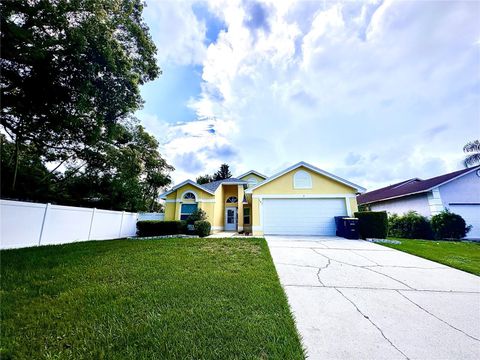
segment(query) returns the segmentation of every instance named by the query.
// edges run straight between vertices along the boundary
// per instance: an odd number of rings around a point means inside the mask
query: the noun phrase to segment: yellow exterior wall
[[[219,229],[223,229],[224,223],[224,194],[223,187],[224,186],[220,185],[215,192],[214,215],[215,213],[214,221],[212,222],[213,232],[220,231],[222,231]]]
[[[357,201],[356,197],[354,197],[349,199],[350,203],[351,213],[352,211],[352,215],[353,217],[354,213],[358,211],[358,208]]]
[[[281,195],[308,194],[329,195],[336,194],[355,195],[356,191],[357,190],[335,180],[312,171],[309,169],[302,166],[291,171],[268,183],[262,186],[257,189],[253,190],[253,196],[258,195]],[[293,175],[299,170],[303,170],[309,173],[312,179],[312,189],[294,189]],[[252,224],[254,228],[260,226],[260,199],[252,197]],[[356,199],[356,197],[349,198],[352,213],[358,210]],[[253,235],[263,235],[263,232],[258,230],[253,230]]]
[[[167,196],[167,200],[173,200],[180,199],[185,192],[190,191],[194,192],[198,196],[197,200],[213,200],[216,198],[212,195],[203,190],[189,184],[186,184],[178,189]],[[180,220],[181,202],[165,202],[165,221]],[[213,223],[214,217],[214,202],[206,202],[198,201],[198,208],[202,209],[206,212],[207,220]],[[183,203],[193,203],[196,201],[190,200],[182,200]]]
[[[356,190],[342,183],[336,181],[328,177],[321,175],[303,167],[299,167],[264,185],[253,191],[253,195],[264,194],[282,194],[280,195],[289,194],[355,194]],[[294,189],[293,182],[293,176],[298,170],[303,170],[309,173],[312,178],[312,189]]]
[[[171,203],[167,202],[166,204],[165,202],[165,215],[164,220],[167,221],[171,221],[175,219],[175,203]]]
[[[259,182],[264,181],[262,180],[266,180],[265,179],[253,173],[247,175],[240,178],[238,179],[245,181],[246,181],[250,178],[254,178]]]

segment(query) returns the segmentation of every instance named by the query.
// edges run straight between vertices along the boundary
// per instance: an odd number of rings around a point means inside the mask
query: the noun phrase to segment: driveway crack
[[[384,333],[379,326],[372,321],[369,316],[365,315],[352,300],[348,298],[345,294],[340,291],[339,289],[335,288],[335,290],[339,292],[342,296],[354,306],[357,311],[374,326],[380,333],[385,340],[394,348],[407,359],[409,359],[409,357],[396,346]]]
[[[425,312],[453,329],[458,331],[470,338],[476,341],[480,341],[480,339],[477,338],[454,326],[450,324],[446,321],[440,318],[421,306],[405,295],[400,291],[396,290],[400,295],[413,304]]]
[[[327,262],[326,266],[322,267],[319,267],[318,270],[317,274],[317,278],[319,282],[322,286],[326,286],[325,285],[322,281],[320,277],[320,272],[325,269],[327,269],[330,265],[331,264],[330,259],[327,258]]]
[[[324,257],[328,259],[329,260],[339,263],[350,266],[364,269],[373,272],[377,274],[388,278],[403,285],[412,290],[416,290],[414,288],[400,280],[394,278],[390,276],[377,271],[371,268],[373,266],[365,266],[357,265],[329,258],[328,256],[317,251],[313,248],[311,248],[315,253]]]
[[[371,262],[376,266],[380,266],[380,264],[379,264],[373,260],[365,256],[360,254],[353,250],[351,250],[349,251],[356,255],[361,257]]]

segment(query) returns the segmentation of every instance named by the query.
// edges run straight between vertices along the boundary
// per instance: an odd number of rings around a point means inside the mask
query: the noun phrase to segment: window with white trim
[[[226,203],[237,203],[238,201],[237,197],[233,196],[232,196],[228,198],[227,197]]]
[[[312,179],[309,173],[303,170],[298,170],[294,175],[294,188],[297,189],[311,189],[312,187]]]
[[[248,207],[243,209],[243,213],[244,225],[250,225],[251,218],[250,213],[250,207],[249,209]]]
[[[181,205],[181,209],[180,220],[186,220],[196,209],[197,211],[197,203],[192,203],[194,204],[183,204]]]
[[[184,194],[183,197],[184,200],[196,200],[195,194],[192,192],[188,192]]]

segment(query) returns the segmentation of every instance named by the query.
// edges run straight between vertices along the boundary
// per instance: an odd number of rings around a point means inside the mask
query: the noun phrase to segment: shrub
[[[404,238],[417,239],[433,239],[432,231],[428,219],[414,211],[410,211],[403,215],[391,214],[388,219],[389,225],[389,236]]]
[[[436,239],[459,239],[464,238],[471,229],[471,225],[467,226],[465,220],[459,215],[446,210],[441,213],[431,217],[431,225],[434,235]]]
[[[200,236],[200,237],[204,237],[209,235],[211,230],[211,225],[208,221],[202,220],[198,220],[200,221],[195,221],[194,226],[196,234]]]
[[[196,209],[186,220],[187,224],[191,225],[195,223],[197,221],[202,221],[207,219],[207,216],[204,210],[200,209]]]
[[[173,235],[178,234],[185,233],[186,229],[186,221],[166,221],[148,220],[143,221],[137,221],[137,235],[141,237],[155,236],[168,235]]]
[[[362,238],[386,238],[388,231],[388,226],[387,213],[383,211],[381,212],[367,211],[362,212],[357,212],[353,215],[359,219],[359,228],[360,234]]]

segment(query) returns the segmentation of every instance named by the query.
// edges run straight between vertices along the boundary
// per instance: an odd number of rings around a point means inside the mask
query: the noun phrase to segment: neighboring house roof
[[[239,179],[240,178],[230,178],[226,179],[215,181],[208,183],[200,185],[211,192],[215,192],[218,187],[222,184],[224,183],[233,184],[247,184],[247,182]]]
[[[300,167],[304,167],[314,172],[322,175],[344,184],[352,188],[353,188],[359,192],[364,192],[366,189],[358,185],[332,174],[327,172],[312,165],[302,161],[289,167],[278,173],[272,176],[252,187],[247,189],[245,193],[252,193],[252,191],[278,178],[287,173]]]
[[[188,184],[198,188],[214,196],[215,191],[221,184],[226,183],[233,185],[234,184],[247,184],[247,182],[236,178],[230,178],[226,179],[220,180],[204,184],[199,184],[191,180],[187,180],[175,186],[170,190],[165,192],[158,197],[164,199],[170,194],[180,188]]]
[[[434,188],[449,182],[474,171],[480,169],[480,165],[475,167],[460,170],[424,180],[417,178],[411,179],[379,189],[359,195],[357,199],[358,204],[367,204],[380,201],[426,192],[431,190]]]
[[[243,174],[236,177],[236,178],[240,179],[248,175],[253,174],[254,174],[264,179],[267,179],[267,176],[260,173],[254,170],[251,170]]]

